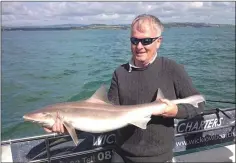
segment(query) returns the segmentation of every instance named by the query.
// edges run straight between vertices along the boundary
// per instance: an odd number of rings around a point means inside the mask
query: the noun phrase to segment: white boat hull
[[[231,144],[233,145],[229,145],[211,149],[201,151],[185,154],[179,156],[175,156],[173,159],[173,162],[187,162],[185,163],[194,162],[235,162],[235,144]],[[10,145],[4,145],[6,146],[2,146],[2,158],[1,162],[13,162],[11,150]]]

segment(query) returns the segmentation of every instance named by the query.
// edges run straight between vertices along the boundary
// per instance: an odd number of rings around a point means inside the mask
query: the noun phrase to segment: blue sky
[[[235,24],[235,2],[209,2],[205,1],[201,2],[55,2],[2,2],[2,25],[9,26],[53,25],[56,24],[90,24],[94,23],[115,24],[130,24],[132,20],[136,15],[146,13],[156,15],[163,23],[170,22],[198,22],[222,24]]]

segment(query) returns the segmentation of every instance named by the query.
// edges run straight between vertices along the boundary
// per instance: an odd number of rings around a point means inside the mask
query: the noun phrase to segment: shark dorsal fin
[[[165,97],[161,89],[159,88],[158,88],[156,100],[162,99],[166,98]]]
[[[108,104],[110,103],[107,96],[107,93],[105,85],[101,85],[101,86],[90,98],[86,100],[88,102],[97,103],[101,103],[105,104],[104,103]]]

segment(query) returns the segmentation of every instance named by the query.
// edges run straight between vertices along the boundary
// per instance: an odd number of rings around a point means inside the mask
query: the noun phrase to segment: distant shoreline
[[[30,27],[31,26],[25,27],[2,27],[1,30],[4,31],[18,31],[16,30],[25,31],[31,31],[50,30],[79,30],[98,29],[107,29],[122,30],[126,30],[130,28],[130,25],[115,25],[99,24],[81,25],[73,25],[67,24],[69,25],[56,25],[48,26],[36,27],[38,26]],[[166,23],[168,24],[164,24],[165,29],[166,28],[177,27],[193,27],[197,28],[206,27],[235,27],[235,25],[221,24],[215,24],[197,23]]]

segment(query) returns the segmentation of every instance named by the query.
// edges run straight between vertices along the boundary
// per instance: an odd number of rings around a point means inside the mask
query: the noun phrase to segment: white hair
[[[160,34],[164,31],[164,27],[160,20],[156,17],[152,15],[146,14],[141,14],[143,15],[138,15],[133,21],[131,25],[131,29],[132,31],[133,27],[136,23],[138,23],[138,27],[143,28],[141,27],[145,25],[144,24],[146,25],[147,20],[150,23],[151,27],[155,29],[157,31],[158,35],[162,35]]]

